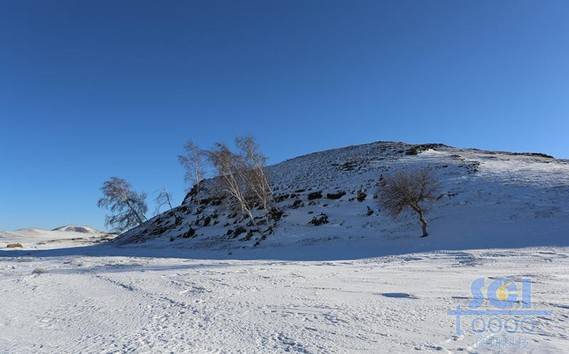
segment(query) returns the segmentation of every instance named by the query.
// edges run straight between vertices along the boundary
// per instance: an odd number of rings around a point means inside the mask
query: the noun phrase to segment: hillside
[[[268,168],[278,206],[285,213],[272,230],[262,224],[262,214],[257,210],[260,225],[253,226],[234,212],[220,194],[214,179],[205,180],[199,194],[190,193],[181,205],[118,237],[115,244],[134,246],[139,245],[212,252],[246,258],[271,257],[290,259],[344,259],[447,249],[502,248],[559,245],[569,245],[566,231],[569,227],[569,162],[541,154],[500,152],[455,148],[440,144],[417,145],[393,142],[378,142],[318,152],[288,160]],[[429,166],[442,185],[440,197],[428,215],[431,231],[429,237],[421,239],[416,219],[413,214],[394,221],[379,209],[376,198],[378,177],[402,169],[412,169]],[[313,218],[323,218],[329,222],[316,226],[310,223]]]

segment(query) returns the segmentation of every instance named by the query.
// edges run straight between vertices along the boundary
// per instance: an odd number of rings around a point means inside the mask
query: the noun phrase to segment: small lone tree
[[[201,149],[191,141],[188,141],[184,147],[184,153],[178,156],[178,160],[185,170],[185,180],[189,185],[189,190],[193,187],[198,188],[200,182],[205,178],[205,164],[208,153]]]
[[[436,200],[439,188],[439,184],[430,171],[426,168],[412,171],[401,171],[389,176],[380,178],[379,202],[381,207],[385,209],[393,218],[398,218],[405,210],[412,210],[418,215],[423,237],[428,236],[427,227],[427,221],[425,218],[426,207],[425,202]]]
[[[103,193],[103,197],[98,200],[98,207],[108,209],[112,214],[106,216],[106,226],[112,226],[114,230],[121,232],[141,224],[146,220],[145,214],[147,211],[147,206],[145,201],[146,197],[146,193],[138,193],[132,190],[130,183],[124,179],[112,176],[109,180],[105,181],[101,189]]]
[[[155,214],[157,215],[159,214],[162,207],[167,207],[169,210],[173,209],[172,200],[172,195],[169,191],[164,188],[162,188],[158,193],[154,199],[155,205],[156,203],[156,209]]]
[[[162,207],[168,208],[174,216],[176,225],[179,225],[182,221],[182,217],[179,209],[175,209],[172,203],[172,193],[167,190],[166,188],[162,188],[158,193],[154,199],[156,207],[154,214],[159,215]]]

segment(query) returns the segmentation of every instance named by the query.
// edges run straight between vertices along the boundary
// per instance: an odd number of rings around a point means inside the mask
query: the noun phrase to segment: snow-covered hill
[[[315,259],[347,259],[447,249],[505,248],[534,246],[569,245],[569,162],[541,154],[525,154],[454,148],[440,144],[416,145],[392,142],[377,142],[315,153],[295,158],[269,167],[276,200],[284,215],[272,232],[263,224],[261,211],[256,211],[261,225],[251,226],[230,209],[226,199],[220,197],[215,179],[206,180],[199,195],[190,193],[181,205],[118,237],[115,242],[120,245],[140,245],[199,252],[205,251],[242,258]],[[378,177],[396,170],[429,167],[442,184],[440,199],[433,206],[429,214],[431,232],[429,238],[419,239],[419,228],[414,214],[395,221],[379,209],[376,197]],[[329,223],[316,226],[310,223],[312,219],[325,214]]]
[[[108,240],[115,236],[104,232],[100,231],[88,226],[65,225],[52,230],[48,230],[37,228],[26,228],[13,231],[0,231],[0,248],[10,245],[11,248],[41,249],[57,247],[71,247],[80,244],[90,244],[94,242]]]
[[[57,231],[72,232],[86,234],[93,234],[102,233],[102,232],[91,227],[87,226],[66,225],[58,227],[57,227],[52,230],[53,231]]]

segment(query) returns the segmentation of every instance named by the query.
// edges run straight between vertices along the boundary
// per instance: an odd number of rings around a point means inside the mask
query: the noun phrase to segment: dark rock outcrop
[[[308,223],[317,226],[329,223],[328,217],[326,214],[322,213],[318,215],[313,217],[311,221]]]
[[[335,200],[339,199],[345,195],[347,193],[343,191],[337,191],[339,192],[331,193],[327,193],[326,198],[331,200]]]
[[[315,191],[317,192],[312,192],[308,194],[307,198],[309,201],[319,199],[323,198],[322,197],[322,192],[320,191]]]

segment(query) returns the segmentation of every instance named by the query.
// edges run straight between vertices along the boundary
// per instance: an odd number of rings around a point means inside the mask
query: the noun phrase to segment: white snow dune
[[[62,246],[65,247],[82,244],[87,245],[112,239],[114,235],[99,231],[87,226],[83,226],[65,225],[51,230],[47,230],[36,228],[29,228],[16,230],[16,231],[0,232],[0,247],[10,244],[18,244],[28,249],[49,249]]]
[[[54,235],[80,230],[74,227],[24,235],[0,234],[0,247],[21,238],[23,249],[0,249],[0,353],[406,353],[422,351],[468,353],[569,353],[569,162],[543,156],[458,149],[437,145],[420,147],[399,143],[374,143],[306,155],[271,167],[278,203],[285,214],[272,233],[264,235],[234,216],[224,200],[216,200],[214,184],[209,179],[200,195],[190,195],[182,205],[104,244],[100,239],[63,236],[54,242]],[[442,184],[441,198],[429,212],[430,236],[419,239],[419,226],[413,215],[394,222],[379,209],[373,196],[379,176],[402,168],[431,167]],[[517,313],[493,315],[498,307],[491,300],[491,286],[505,277],[509,280],[493,292]],[[459,320],[449,312],[458,308],[487,311],[488,317],[463,317]],[[319,213],[326,213],[330,223],[318,226],[306,224]],[[472,304],[479,291],[485,299],[480,306]],[[309,200],[308,193],[321,192],[323,197]],[[345,191],[339,198],[326,196]],[[358,190],[367,196],[356,200]],[[236,235],[239,225],[247,231]],[[484,288],[474,286],[482,279]],[[463,332],[456,334],[457,323]]]

